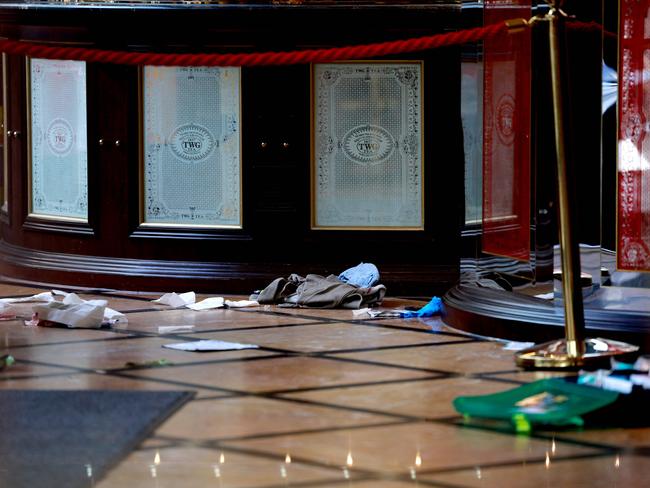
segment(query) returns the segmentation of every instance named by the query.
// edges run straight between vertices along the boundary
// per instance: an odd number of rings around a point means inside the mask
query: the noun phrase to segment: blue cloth
[[[339,280],[345,283],[360,287],[371,287],[379,283],[379,270],[373,263],[361,263],[358,265],[342,272],[338,277]]]
[[[434,296],[429,303],[417,311],[407,311],[402,313],[401,316],[402,318],[423,317],[428,317],[432,316],[441,312],[442,308],[442,300],[438,297]]]

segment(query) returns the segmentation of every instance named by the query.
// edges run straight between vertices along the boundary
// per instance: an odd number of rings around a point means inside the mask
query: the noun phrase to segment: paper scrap
[[[526,349],[534,346],[536,344],[533,342],[527,342],[509,341],[511,342],[507,342],[503,347],[503,350],[510,351],[518,351]]]
[[[64,296],[62,303],[69,305],[76,305],[85,303],[94,306],[104,307],[104,324],[112,325],[118,323],[125,323],[129,321],[124,314],[113,309],[107,306],[107,300],[84,300],[74,293],[68,293],[57,290],[53,290],[53,294]]]
[[[176,326],[158,326],[158,334],[168,334],[180,332],[193,332],[194,325],[180,325]]]
[[[405,310],[372,310],[372,309],[367,312],[372,318],[395,317],[401,317]]]
[[[259,306],[259,302],[258,302],[254,300],[225,300],[225,305],[231,308],[242,308],[246,307]]]
[[[172,293],[166,293],[159,298],[152,301],[155,303],[159,303],[164,305],[168,305],[174,308],[179,308],[196,302],[196,296],[195,292],[188,292],[180,294]]]
[[[187,308],[197,311],[213,309],[218,308],[224,308],[224,297],[211,297],[205,299],[200,302],[196,303],[187,304]]]
[[[0,303],[0,321],[12,320],[16,318],[16,312],[15,308],[8,304],[4,303]]]
[[[244,344],[214,340],[202,340],[198,341],[194,341],[185,343],[165,344],[162,347],[178,350],[189,351],[222,351],[231,350],[252,349],[256,349],[260,346],[249,344]]]
[[[537,298],[543,299],[545,300],[549,300],[554,298],[554,292],[547,292],[549,293],[538,294],[534,296]]]
[[[643,355],[645,356],[642,356],[638,357],[634,364],[634,368],[638,371],[641,371],[650,372],[650,356]]]
[[[625,394],[631,393],[633,388],[633,382],[629,379],[615,376],[611,376],[612,371],[599,369],[595,371],[580,371],[577,381],[578,384],[592,386]]]
[[[636,374],[632,374],[630,377],[631,382],[635,385],[639,385],[643,387],[645,389],[650,389],[650,375]]]
[[[83,300],[74,293],[68,293],[62,292],[60,293],[64,293],[62,303],[67,304],[79,304],[84,303],[84,300]],[[108,302],[104,301],[104,305],[108,304],[106,303]]]
[[[369,314],[369,313],[371,309],[369,308],[361,308],[363,309],[352,310],[352,313],[354,317],[362,315]]]
[[[39,320],[38,315],[39,314],[34,312],[32,315],[32,318],[29,320],[25,320],[24,323],[25,326],[34,326],[32,327],[38,326]]]
[[[97,305],[86,302],[78,304],[66,304],[57,301],[53,301],[46,304],[33,306],[33,310],[38,316],[39,322],[44,321],[54,322],[66,325],[69,328],[101,328],[104,318],[105,306]]]
[[[27,297],[11,298],[4,298],[0,299],[0,303],[17,303],[40,302],[49,302],[55,300],[51,292],[44,292],[38,294]]]
[[[124,314],[109,307],[106,307],[104,313],[104,323],[107,323],[111,325],[118,323],[127,323],[128,321],[127,317]]]

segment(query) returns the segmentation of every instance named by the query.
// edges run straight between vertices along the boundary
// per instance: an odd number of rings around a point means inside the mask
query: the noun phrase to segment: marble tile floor
[[[172,310],[149,301],[155,294],[88,290],[81,298],[106,298],[112,308],[125,312],[130,322],[113,329],[84,330],[25,327],[22,320],[0,322],[0,354],[13,354],[17,363],[0,373],[0,389],[117,389],[193,391],[196,395],[101,480],[89,477],[88,486],[102,488],[220,487],[224,488],[321,487],[377,488],[450,487],[650,487],[650,429],[610,429],[537,432],[531,436],[517,435],[500,425],[466,425],[450,404],[457,395],[493,393],[558,373],[521,372],[516,369],[511,352],[503,351],[501,343],[478,340],[448,328],[438,319],[367,319],[343,310],[313,310],[270,307],[208,311]],[[214,339],[258,344],[260,349],[201,353],[176,351],[162,348],[163,344],[200,339]],[[0,283],[0,297],[27,296],[44,290]],[[158,334],[160,325],[194,325],[193,333]],[[164,359],[173,363],[164,367],[128,368],[125,363]],[[420,302],[390,298],[384,303],[387,308],[424,304]],[[31,304],[19,304],[19,315],[30,316]]]

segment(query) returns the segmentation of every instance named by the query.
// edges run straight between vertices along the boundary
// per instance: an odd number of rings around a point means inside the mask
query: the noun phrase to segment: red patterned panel
[[[483,252],[505,256],[520,260],[528,260],[530,253],[530,131],[531,39],[529,29],[519,33],[484,41],[483,155]],[[488,25],[509,19],[531,17],[531,0],[485,0],[484,23]]]
[[[649,136],[650,89],[650,0],[620,0],[620,9],[619,104],[618,165],[618,182],[617,265],[619,269],[650,271],[650,140]]]

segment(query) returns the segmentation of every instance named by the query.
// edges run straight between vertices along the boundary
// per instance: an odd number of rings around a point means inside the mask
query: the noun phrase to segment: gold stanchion
[[[568,166],[564,133],[564,122],[561,68],[560,28],[566,16],[561,9],[563,0],[551,0],[550,11],[544,18],[549,24],[550,59],[558,182],[559,210],[559,234],[562,268],[562,282],[565,316],[565,338],[535,346],[518,352],[515,357],[517,365],[527,368],[574,368],[601,361],[607,357],[636,351],[639,347],[624,343],[600,338],[585,338],[585,327],[582,288],[580,284],[581,268],[580,263],[579,244],[574,234],[575,208],[572,204],[574,185],[572,168]]]

